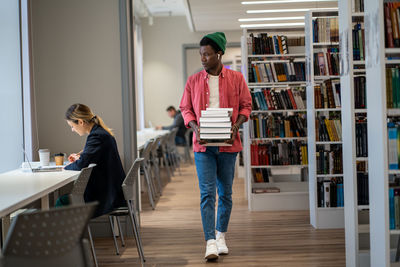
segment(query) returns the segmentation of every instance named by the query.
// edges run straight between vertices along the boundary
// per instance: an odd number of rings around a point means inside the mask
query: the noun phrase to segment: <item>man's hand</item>
[[[203,145],[207,143],[207,141],[203,140],[200,139],[200,130],[196,122],[194,120],[189,122],[189,125],[193,130],[196,136],[196,139],[200,145]]]
[[[231,133],[231,139],[225,141],[225,143],[229,144],[233,144],[235,139],[236,139],[237,133],[239,128],[238,126],[234,124],[233,126],[232,124]]]
[[[157,130],[161,130],[162,128],[162,126],[156,126],[155,129]]]

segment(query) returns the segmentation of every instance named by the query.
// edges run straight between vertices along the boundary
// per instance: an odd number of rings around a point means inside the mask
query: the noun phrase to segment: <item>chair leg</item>
[[[144,166],[146,165],[143,165],[143,169],[146,183],[147,183],[148,193],[150,203],[154,211],[155,208],[155,205],[152,192],[151,186],[147,170],[148,169]]]
[[[121,240],[122,247],[125,247],[125,243],[123,233],[121,226],[120,220],[119,216],[116,216],[116,219],[118,224],[119,232]]]
[[[163,151],[163,158],[164,166],[167,170],[168,178],[169,181],[171,181],[172,174],[171,172],[170,165],[169,167],[167,158],[166,154],[167,156],[166,152]]]
[[[98,267],[98,263],[96,254],[94,246],[94,244],[91,232],[90,226],[88,224],[87,229],[89,238],[92,252],[94,262],[96,267]]]
[[[176,169],[178,169],[180,176],[181,174],[180,166],[179,155],[177,155],[176,149],[175,151],[174,151],[171,153],[172,157],[173,163]]]
[[[145,260],[142,243],[138,226],[136,215],[130,203],[128,203],[129,215],[132,225],[137,247],[138,253],[141,260],[142,264],[146,261]]]
[[[190,162],[190,155],[189,146],[185,146],[185,161],[186,163]]]
[[[155,176],[154,176],[158,186],[159,190],[159,195],[162,196],[162,184],[160,176],[160,172],[158,164],[159,163],[155,160],[154,159],[153,165],[155,169]]]
[[[109,218],[110,225],[113,237],[115,247],[116,251],[116,255],[120,255],[118,246],[115,234],[114,227],[113,216],[108,216]]]
[[[167,157],[169,166],[171,170],[172,175],[174,175],[174,171],[176,170],[175,167],[172,156],[172,154],[169,150],[169,152],[167,152]]]
[[[150,164],[150,170],[151,178],[154,190],[155,195],[157,196],[161,196],[161,194],[157,181],[157,176],[155,168],[156,168],[154,161],[150,161],[149,166]]]
[[[146,168],[148,173],[150,182],[151,182],[151,185],[153,197],[155,200],[158,196],[154,179],[154,170],[152,166],[151,161],[148,161],[145,165]]]

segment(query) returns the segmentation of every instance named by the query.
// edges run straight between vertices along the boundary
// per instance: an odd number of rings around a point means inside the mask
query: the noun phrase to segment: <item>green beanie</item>
[[[210,39],[215,42],[222,51],[224,53],[225,53],[226,43],[226,38],[224,33],[222,32],[217,32],[209,34],[203,37],[206,37]]]

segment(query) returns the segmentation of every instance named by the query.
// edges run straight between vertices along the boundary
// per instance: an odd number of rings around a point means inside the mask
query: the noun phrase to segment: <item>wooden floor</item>
[[[238,266],[242,267],[249,266],[345,266],[344,230],[315,230],[310,226],[308,211],[273,212],[249,212],[247,208],[247,202],[244,197],[244,189],[243,179],[236,179],[234,185],[234,205],[227,237],[227,242],[230,254],[219,258],[217,262],[206,262],[203,258],[205,250],[205,242],[203,237],[199,207],[199,193],[196,174],[194,165],[182,165],[182,176],[177,172],[171,183],[167,184],[155,210],[149,209],[148,203],[144,204],[141,221],[143,226],[141,230],[144,247],[144,252],[147,260],[145,266]],[[115,255],[112,238],[107,239],[96,239],[95,244],[100,266],[108,267],[125,266],[140,266],[134,239],[129,239],[126,248],[123,248],[120,256]]]

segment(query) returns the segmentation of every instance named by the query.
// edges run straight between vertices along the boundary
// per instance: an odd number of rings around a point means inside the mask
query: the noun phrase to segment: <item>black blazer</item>
[[[122,183],[125,177],[125,175],[119,155],[115,138],[111,135],[99,125],[94,125],[90,133],[87,138],[83,152],[80,154],[80,158],[71,164],[65,167],[66,170],[81,170],[81,169],[89,166],[89,164],[94,163],[98,165],[92,171],[87,187],[84,194],[84,198],[85,202],[98,201],[99,203],[94,215],[96,217],[110,212],[117,207],[125,206],[124,202],[124,198],[122,190]]]

